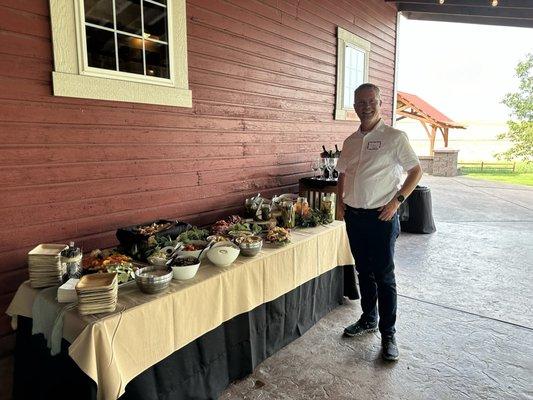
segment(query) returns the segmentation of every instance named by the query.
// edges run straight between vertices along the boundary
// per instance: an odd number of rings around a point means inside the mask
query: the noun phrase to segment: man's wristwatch
[[[396,198],[396,199],[400,204],[404,202],[405,198],[402,194],[399,194]]]

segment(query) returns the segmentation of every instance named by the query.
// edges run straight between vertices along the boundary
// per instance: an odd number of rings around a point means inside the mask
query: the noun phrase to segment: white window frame
[[[188,85],[186,18],[185,0],[167,0],[167,7],[169,62],[169,78],[154,77],[125,72],[88,67],[85,31],[85,21],[83,0],[50,0],[50,5],[54,58],[53,85],[54,95],[59,96],[163,105],[185,107],[192,107],[192,95]]]
[[[352,106],[348,108],[344,107],[345,66],[345,50],[346,46],[352,47],[364,53],[365,57],[364,68],[364,82],[368,82],[369,59],[371,48],[370,42],[340,27],[337,27],[337,67],[336,90],[335,120],[359,120]]]

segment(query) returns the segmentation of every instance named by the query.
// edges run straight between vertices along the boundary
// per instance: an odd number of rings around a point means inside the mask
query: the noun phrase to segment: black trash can
[[[401,227],[401,231],[412,233],[420,233],[427,234],[435,232],[436,230],[432,213],[432,206],[431,193],[429,187],[417,186],[411,194],[400,207],[399,211],[399,215]]]

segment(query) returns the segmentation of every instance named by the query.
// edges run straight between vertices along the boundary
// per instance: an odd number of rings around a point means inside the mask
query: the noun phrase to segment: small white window
[[[84,22],[84,27],[82,31],[84,63],[84,70],[103,73],[111,71],[123,73],[126,80],[128,74],[135,74],[131,77],[155,77],[170,80],[168,20],[168,9],[165,0],[83,0],[84,7],[81,11]]]
[[[370,48],[370,42],[363,39],[339,27],[338,26],[337,67],[336,102],[335,119],[348,120],[356,120],[357,117],[353,108],[353,94],[355,89],[360,85],[368,81],[368,68]]]
[[[55,68],[53,75],[54,94],[62,96],[192,107],[191,93],[188,88],[186,34],[185,0],[50,0]]]

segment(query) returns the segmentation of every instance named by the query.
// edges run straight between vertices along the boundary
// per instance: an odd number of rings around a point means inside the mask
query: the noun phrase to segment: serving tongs
[[[168,256],[168,260],[166,263],[166,265],[170,265],[172,262],[176,257],[178,252],[184,247],[184,243],[182,242],[178,242],[174,247],[174,249],[170,255]]]
[[[214,240],[210,240],[212,241],[209,241],[205,248],[201,250],[201,251],[198,256],[198,260],[200,260],[202,255],[204,251],[208,250],[217,242]]]
[[[177,253],[183,248],[185,244],[182,242],[178,242],[175,247],[175,249],[171,254],[168,259],[166,263],[167,266],[170,266],[178,255]],[[201,250],[197,258],[200,260],[202,255],[204,251],[208,250],[217,242],[214,240],[210,240],[204,249]]]

